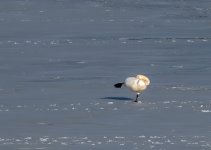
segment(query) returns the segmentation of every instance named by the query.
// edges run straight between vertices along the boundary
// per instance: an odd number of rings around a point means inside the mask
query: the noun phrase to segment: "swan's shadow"
[[[100,99],[107,100],[112,100],[125,101],[129,101],[133,100],[133,99],[125,97],[105,97]]]

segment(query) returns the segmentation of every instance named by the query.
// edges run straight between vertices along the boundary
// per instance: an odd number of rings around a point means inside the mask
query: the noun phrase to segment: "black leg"
[[[134,102],[138,102],[139,94],[139,92],[136,96],[136,98]]]

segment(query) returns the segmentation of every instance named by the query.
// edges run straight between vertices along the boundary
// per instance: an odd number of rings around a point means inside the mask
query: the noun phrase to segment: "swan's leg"
[[[138,102],[138,100],[140,93],[137,93],[136,98],[134,102]]]

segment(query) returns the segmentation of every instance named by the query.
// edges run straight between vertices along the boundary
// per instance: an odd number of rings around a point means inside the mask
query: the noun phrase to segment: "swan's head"
[[[143,80],[146,85],[149,85],[150,83],[150,82],[149,78],[143,75],[137,75],[136,78],[140,80]]]

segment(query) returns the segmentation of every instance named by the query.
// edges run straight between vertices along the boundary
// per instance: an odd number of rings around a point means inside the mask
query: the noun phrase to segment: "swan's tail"
[[[121,88],[122,87],[124,83],[117,83],[113,86],[116,88]]]

